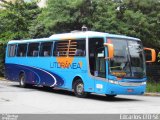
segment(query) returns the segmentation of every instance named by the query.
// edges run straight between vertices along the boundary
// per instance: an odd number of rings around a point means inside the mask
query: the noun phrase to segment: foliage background
[[[31,2],[25,2],[22,0],[15,0],[15,2],[5,2],[4,0],[0,0],[2,1],[0,9],[0,52],[0,59],[1,63],[0,66],[0,70],[2,71],[4,59],[4,55],[5,45],[9,40],[16,40],[38,38],[48,37],[53,34],[58,33],[69,32],[73,30],[81,30],[82,25],[86,25],[90,30],[100,31],[105,32],[117,34],[121,34],[140,38],[146,47],[152,47],[158,50],[160,49],[160,0],[47,0],[46,7],[42,8],[37,6],[38,1],[34,0],[31,0]]]

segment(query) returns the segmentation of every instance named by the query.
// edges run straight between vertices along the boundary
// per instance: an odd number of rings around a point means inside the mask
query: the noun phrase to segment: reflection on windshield
[[[110,70],[111,74],[112,74],[118,77],[126,77],[142,78],[145,74],[145,68],[143,52],[142,46],[140,42],[141,41],[132,41],[130,40],[114,39],[113,38],[111,39],[114,46],[114,59],[113,57],[110,61]]]

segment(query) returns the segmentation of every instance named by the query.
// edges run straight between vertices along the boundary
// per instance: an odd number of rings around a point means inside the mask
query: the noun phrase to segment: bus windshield
[[[141,42],[141,41],[128,40],[122,39],[118,39],[112,38],[111,41],[114,46],[114,58],[111,59],[109,63],[110,67],[110,74],[117,76],[115,77],[124,78],[142,78],[144,77],[146,73],[145,72],[145,62],[144,58],[143,49]]]

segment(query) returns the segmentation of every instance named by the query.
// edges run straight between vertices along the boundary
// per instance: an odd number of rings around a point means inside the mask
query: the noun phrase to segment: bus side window
[[[50,56],[49,51],[44,51],[43,57],[44,56]]]
[[[86,51],[85,53],[86,49],[85,51],[86,45],[85,44],[85,40],[73,40],[70,42],[69,55],[70,56],[85,56],[85,55]]]
[[[47,56],[51,56],[51,53],[53,42],[43,42],[42,44],[41,42],[40,51],[40,56],[47,57]]]
[[[68,50],[69,40],[65,41],[55,42],[54,49],[54,51],[53,54],[54,52],[53,56],[67,56],[68,54]]]
[[[39,51],[35,50],[34,49],[33,54],[34,57],[38,56],[38,52]]]
[[[18,44],[17,52],[17,56],[20,57],[25,57],[26,55],[27,48],[27,44]]]
[[[14,57],[16,54],[16,45],[14,44],[10,45],[8,45],[8,57]]]
[[[39,50],[39,43],[29,43],[28,47],[28,51],[27,56],[36,57],[38,56]]]
[[[71,40],[65,41],[55,42],[54,52],[54,56],[85,56],[86,52],[85,47],[86,49],[85,40],[81,39],[83,40]]]

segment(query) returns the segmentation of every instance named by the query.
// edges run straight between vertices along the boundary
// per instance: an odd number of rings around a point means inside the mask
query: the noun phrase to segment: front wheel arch
[[[82,78],[80,76],[76,76],[76,78],[75,76],[72,82],[72,89],[74,89],[74,85],[77,80],[81,79],[83,83],[83,81]]]
[[[74,92],[77,97],[82,98],[87,97],[88,93],[84,91],[84,84],[82,80],[83,79],[76,79],[73,84],[73,88]]]

